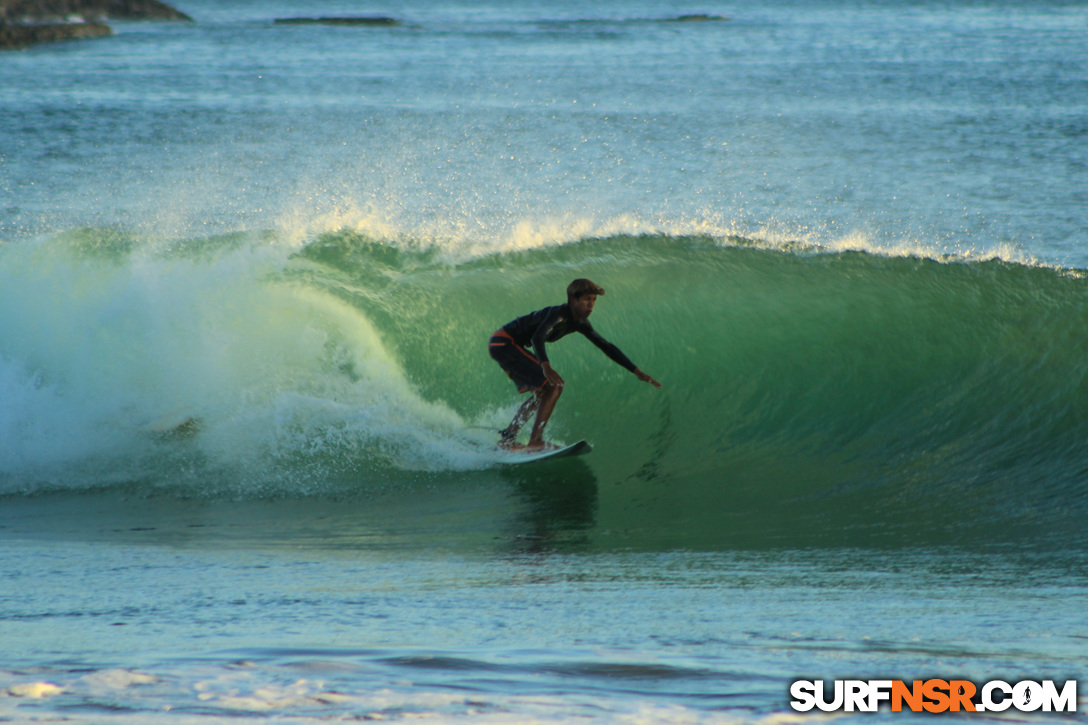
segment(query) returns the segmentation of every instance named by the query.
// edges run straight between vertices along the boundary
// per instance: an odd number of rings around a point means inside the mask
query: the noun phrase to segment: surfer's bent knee
[[[547,382],[537,390],[537,396],[541,399],[545,399],[549,397],[553,397],[557,398],[562,394],[563,387],[550,382]]]

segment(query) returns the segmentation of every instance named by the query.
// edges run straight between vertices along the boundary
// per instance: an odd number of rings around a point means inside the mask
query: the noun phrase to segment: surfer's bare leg
[[[537,410],[540,403],[539,392],[530,396],[519,408],[509,426],[499,433],[501,437],[500,446],[508,448],[513,448],[517,447],[516,439],[522,428]]]
[[[543,438],[543,432],[552,413],[562,391],[562,387],[547,383],[522,404],[508,427],[500,432],[501,439],[499,445],[504,448],[515,449],[523,448],[515,442],[519,432],[532,415],[536,412],[536,418],[530,438],[529,443],[524,447],[528,449],[538,449],[546,447]]]
[[[543,437],[543,432],[559,398],[562,392],[563,386],[548,383],[538,391],[535,397],[538,401],[537,415],[527,447],[529,449],[540,449],[546,447]]]

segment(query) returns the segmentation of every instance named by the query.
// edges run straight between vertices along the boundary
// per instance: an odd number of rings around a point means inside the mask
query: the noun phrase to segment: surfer
[[[520,393],[533,392],[532,396],[521,405],[509,426],[500,432],[500,447],[513,450],[523,448],[516,442],[519,432],[535,411],[536,417],[526,450],[539,450],[547,447],[543,439],[543,432],[564,386],[564,379],[551,368],[544,343],[553,342],[573,332],[582,333],[611,359],[636,375],[640,381],[649,383],[660,389],[660,383],[634,365],[620,349],[597,333],[588,320],[599,296],[605,294],[605,290],[590,280],[582,278],[573,281],[567,288],[567,304],[543,308],[509,322],[493,334],[489,343],[490,354],[517,386]]]

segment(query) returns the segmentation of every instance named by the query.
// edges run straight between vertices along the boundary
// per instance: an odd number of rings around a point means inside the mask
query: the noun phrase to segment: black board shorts
[[[502,329],[492,335],[489,342],[489,351],[491,356],[500,366],[517,386],[519,393],[524,393],[538,390],[546,384],[547,380],[542,365],[534,355],[515,343],[512,337]]]

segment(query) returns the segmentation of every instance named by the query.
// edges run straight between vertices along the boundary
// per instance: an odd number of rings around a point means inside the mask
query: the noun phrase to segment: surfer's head
[[[567,288],[568,304],[576,319],[587,319],[593,311],[598,295],[605,294],[605,289],[588,279],[581,278],[573,281]]]
[[[585,295],[590,294],[599,296],[605,294],[605,290],[591,280],[584,278],[579,278],[571,282],[567,288],[568,301],[573,301]]]

